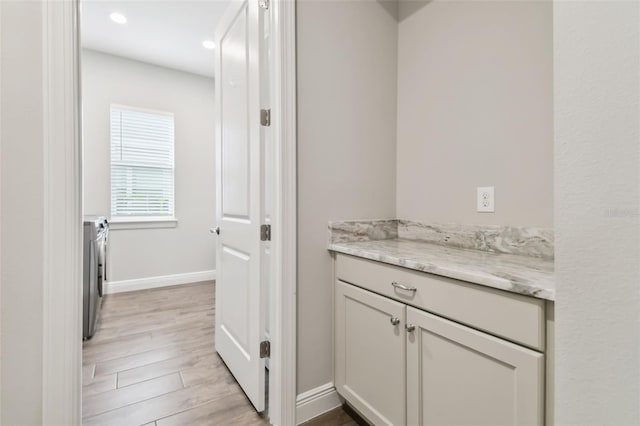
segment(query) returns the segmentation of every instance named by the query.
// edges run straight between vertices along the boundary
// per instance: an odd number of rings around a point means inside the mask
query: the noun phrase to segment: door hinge
[[[265,224],[260,226],[260,237],[261,241],[271,241],[271,225]]]
[[[260,120],[261,125],[266,127],[270,126],[271,122],[271,120],[270,109],[261,109]]]
[[[267,10],[269,9],[270,5],[270,0],[259,0],[259,4],[260,8]]]
[[[270,356],[270,342],[268,341],[263,341],[261,342],[260,343],[260,358],[269,358]]]

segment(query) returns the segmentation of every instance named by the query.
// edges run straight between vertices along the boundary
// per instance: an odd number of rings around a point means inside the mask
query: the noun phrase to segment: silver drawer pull
[[[415,329],[415,325],[411,324],[405,324],[405,328],[407,331],[408,332],[413,332]]]
[[[394,282],[391,283],[392,286],[399,289],[408,291],[415,292],[417,291],[417,288],[412,286],[406,286],[402,284],[400,284],[394,281]]]
[[[394,326],[395,326],[399,325],[400,321],[400,319],[399,318],[394,316],[390,318],[390,323]]]

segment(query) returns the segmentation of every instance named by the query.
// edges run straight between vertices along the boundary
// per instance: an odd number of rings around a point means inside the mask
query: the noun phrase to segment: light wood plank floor
[[[196,425],[268,425],[268,420],[257,414],[233,377],[215,351],[214,344],[214,295],[215,282],[193,284],[105,296],[97,333],[83,345],[83,425],[151,426]],[[341,408],[311,421],[313,425],[352,426],[357,425]]]
[[[104,297],[101,317],[95,337],[83,344],[83,425],[153,425],[157,426],[180,425],[212,425],[219,424],[268,425],[268,421],[257,414],[215,351],[214,344],[214,281],[194,284],[110,295]]]

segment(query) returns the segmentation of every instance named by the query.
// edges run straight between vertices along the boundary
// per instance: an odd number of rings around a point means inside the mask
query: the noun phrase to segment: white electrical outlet
[[[495,208],[494,187],[477,187],[477,212],[488,212],[492,213],[495,212]]]

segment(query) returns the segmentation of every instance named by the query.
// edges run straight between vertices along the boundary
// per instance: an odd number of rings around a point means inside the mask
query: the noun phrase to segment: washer
[[[106,278],[109,224],[105,216],[86,216],[84,220],[83,257],[83,339],[86,340],[91,338],[95,333],[97,323],[102,303],[103,289],[104,282]]]

